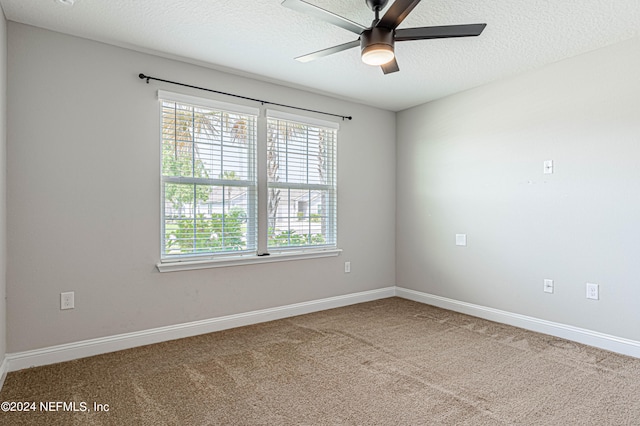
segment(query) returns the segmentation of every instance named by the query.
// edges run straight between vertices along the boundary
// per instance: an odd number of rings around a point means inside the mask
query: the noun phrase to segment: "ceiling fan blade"
[[[487,24],[480,24],[455,25],[445,26],[419,27],[415,28],[397,29],[395,39],[397,41],[419,40],[428,39],[464,37],[477,36],[481,34]]]
[[[376,27],[381,27],[391,29],[397,28],[407,16],[420,1],[421,0],[395,0],[393,4],[389,8],[385,14],[376,25]]]
[[[383,71],[385,75],[399,71],[399,67],[395,57],[394,59],[389,62],[385,64],[381,65],[382,71]]]
[[[366,27],[326,10],[301,0],[283,0],[282,5],[293,10],[301,12],[355,33],[359,35],[366,29]]]
[[[297,60],[301,62],[307,62],[323,57],[346,50],[360,45],[360,40],[356,40],[351,42],[335,46],[295,58]]]

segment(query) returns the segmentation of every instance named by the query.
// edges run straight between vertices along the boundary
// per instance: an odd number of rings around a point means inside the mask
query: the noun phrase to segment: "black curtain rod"
[[[263,105],[265,104],[295,109],[310,112],[332,116],[340,118],[343,120],[347,119],[352,121],[352,116],[346,116],[330,113],[309,109],[289,105],[271,102],[267,101],[243,96],[210,89],[181,83],[149,76],[139,73],[139,79],[145,79],[148,85],[150,80],[154,80],[172,84],[220,94],[252,101],[258,102]]]

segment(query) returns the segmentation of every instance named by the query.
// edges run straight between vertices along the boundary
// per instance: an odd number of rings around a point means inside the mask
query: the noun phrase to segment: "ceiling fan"
[[[389,0],[365,0],[367,5],[375,12],[375,18],[369,28],[302,0],[283,0],[282,5],[288,8],[305,13],[350,31],[360,36],[357,40],[318,51],[295,58],[301,62],[307,62],[355,47],[359,45],[361,49],[361,57],[364,63],[376,66],[381,66],[383,73],[387,74],[399,71],[398,63],[395,58],[394,43],[400,41],[479,36],[487,24],[476,24],[441,26],[396,29],[421,0],[395,0],[381,19],[378,14],[387,4]]]

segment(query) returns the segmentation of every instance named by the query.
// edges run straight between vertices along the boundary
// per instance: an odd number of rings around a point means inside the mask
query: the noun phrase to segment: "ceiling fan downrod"
[[[365,1],[369,8],[373,10],[375,14],[375,19],[372,25],[375,25],[379,20],[379,12],[385,7],[388,2],[388,0],[365,0]]]

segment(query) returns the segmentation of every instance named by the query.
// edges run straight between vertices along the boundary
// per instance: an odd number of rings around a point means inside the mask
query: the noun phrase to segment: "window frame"
[[[158,90],[159,112],[160,166],[161,200],[160,260],[156,265],[160,272],[166,272],[287,261],[337,256],[343,251],[338,248],[337,205],[337,150],[339,123],[262,107],[258,108],[239,104],[223,102],[214,99]],[[254,142],[254,168],[256,188],[256,202],[255,206],[256,220],[255,245],[248,251],[209,252],[171,256],[165,256],[165,206],[164,185],[167,180],[174,180],[186,182],[200,180],[200,178],[167,178],[162,174],[163,100],[197,107],[210,108],[227,112],[254,115],[256,119],[256,136]],[[335,130],[331,165],[333,188],[333,209],[330,226],[333,230],[333,241],[323,245],[307,245],[288,247],[268,247],[268,221],[267,214],[268,192],[267,161],[267,123],[269,119],[286,120],[305,125]],[[225,184],[224,179],[206,179],[207,184]]]

